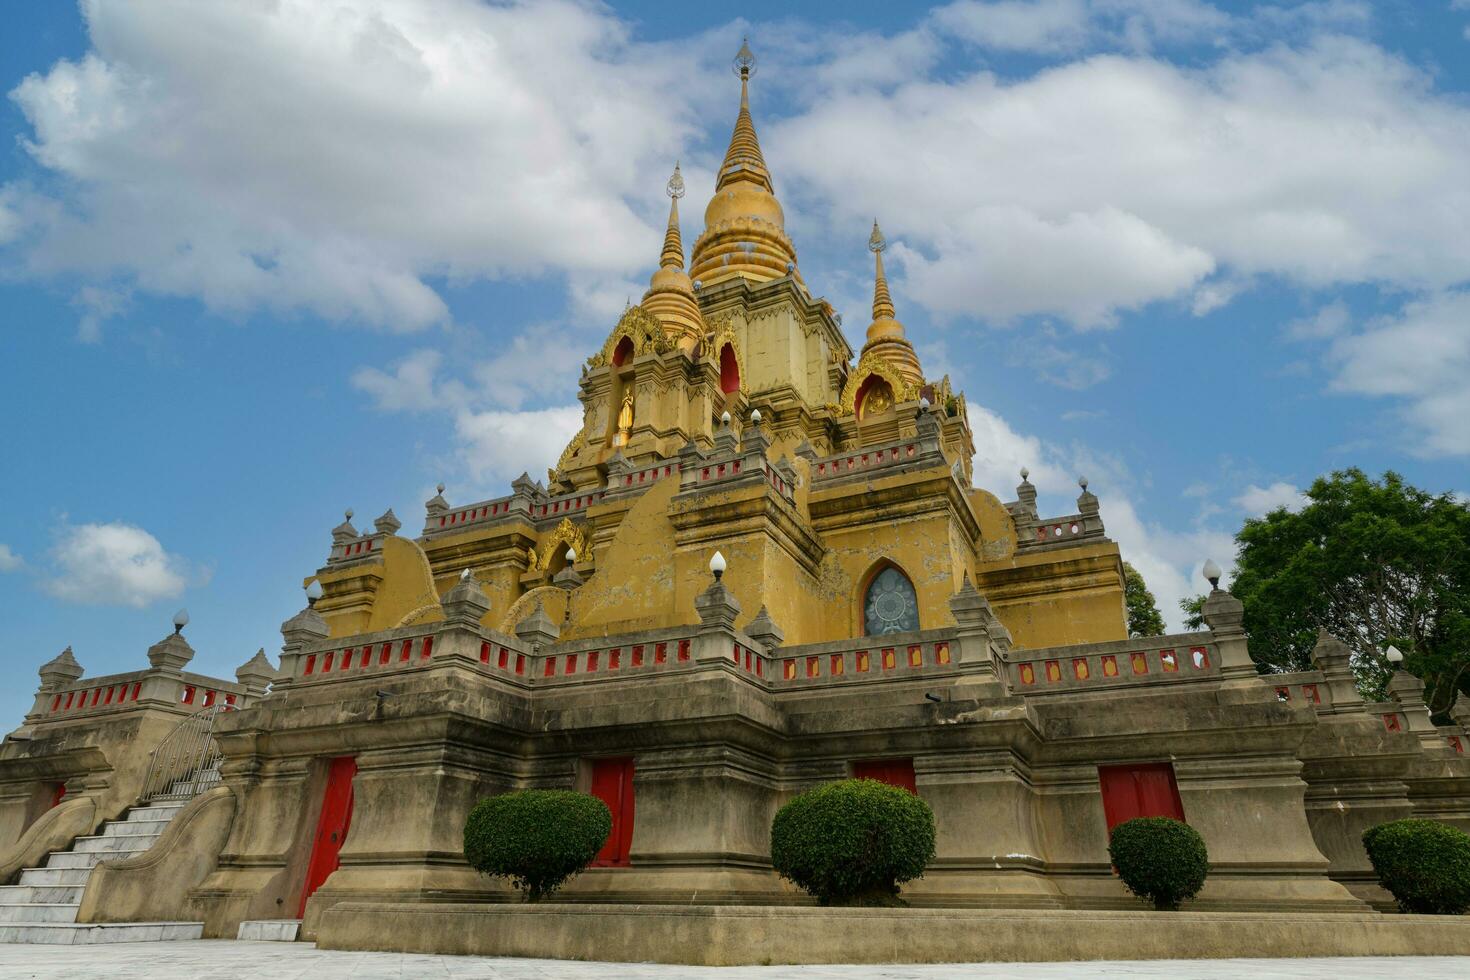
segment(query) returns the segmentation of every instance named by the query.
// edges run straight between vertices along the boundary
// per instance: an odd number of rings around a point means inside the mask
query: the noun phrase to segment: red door
[[[606,842],[593,862],[594,867],[628,866],[634,819],[634,800],[633,785],[634,765],[632,757],[592,760],[591,793],[606,804],[612,816],[612,829]]]
[[[339,757],[331,760],[318,823],[314,837],[298,914],[303,918],[307,901],[311,896],[339,866],[339,853],[349,831],[353,805],[353,781],[356,771],[355,757]]]
[[[1167,817],[1183,821],[1184,813],[1171,763],[1109,766],[1099,767],[1099,775],[1108,832],[1121,823],[1137,817]]]
[[[899,759],[869,760],[853,762],[853,778],[874,780],[903,789],[917,795],[915,772],[912,759]]]

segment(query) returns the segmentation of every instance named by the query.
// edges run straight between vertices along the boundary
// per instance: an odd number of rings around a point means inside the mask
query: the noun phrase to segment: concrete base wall
[[[1369,914],[1100,912],[1056,910],[900,909],[848,909],[734,906],[385,904],[343,902],[325,911],[318,922],[317,945],[325,949],[376,950],[721,966],[754,964],[1039,961],[1377,955],[1470,955],[1470,918]]]

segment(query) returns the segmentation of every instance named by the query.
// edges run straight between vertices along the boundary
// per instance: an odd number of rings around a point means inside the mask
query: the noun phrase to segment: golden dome
[[[705,211],[705,231],[696,242],[691,257],[691,278],[707,286],[738,275],[760,283],[791,274],[798,278],[795,249],[784,229],[784,214],[773,189],[749,111],[748,84],[755,60],[744,43],[735,63],[742,87],[740,108],[727,152],[719,172],[715,192]]]
[[[920,387],[924,381],[921,367],[911,344],[906,338],[903,325],[897,320],[887,282],[881,254],[887,244],[875,220],[868,247],[875,253],[875,282],[873,306],[873,321],[868,328],[862,354],[872,353],[892,365],[908,383]]]
[[[667,192],[671,199],[670,213],[658,270],[652,275],[650,287],[640,305],[659,320],[665,332],[682,347],[691,350],[705,329],[690,277],[685,271],[677,202],[684,194],[684,183],[677,163],[667,186]]]

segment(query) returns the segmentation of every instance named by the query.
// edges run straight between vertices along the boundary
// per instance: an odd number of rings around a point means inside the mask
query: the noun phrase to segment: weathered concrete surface
[[[321,948],[674,963],[711,966],[784,963],[928,963],[984,961],[1035,961],[1373,955],[1470,955],[1470,918],[1369,914],[1095,912],[1062,910],[854,909],[737,906],[384,904],[340,903],[321,914],[316,940]]]

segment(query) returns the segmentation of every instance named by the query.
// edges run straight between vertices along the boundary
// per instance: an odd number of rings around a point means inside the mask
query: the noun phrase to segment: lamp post
[[[713,575],[716,582],[720,582],[727,567],[727,561],[720,551],[716,550],[709,563],[709,568]]]
[[[1222,570],[1218,564],[1212,559],[1207,559],[1202,567],[1203,574],[1214,590],[1219,590],[1219,581],[1222,576]]]

